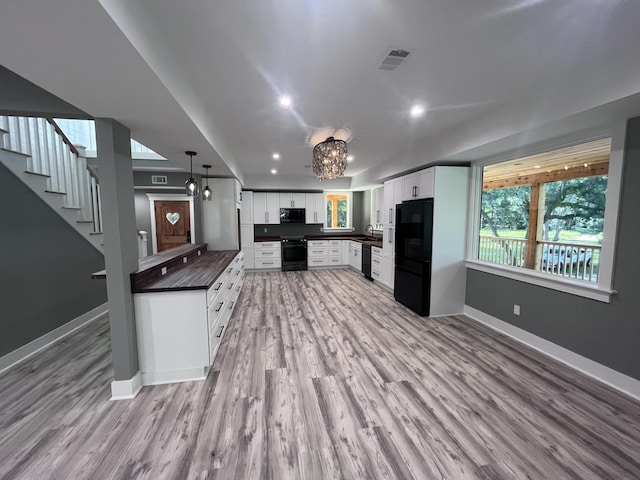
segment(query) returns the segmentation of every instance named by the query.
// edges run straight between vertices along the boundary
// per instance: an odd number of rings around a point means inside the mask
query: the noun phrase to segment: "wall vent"
[[[163,175],[152,175],[151,178],[151,183],[155,185],[166,185],[168,182],[167,176]]]
[[[392,71],[396,69],[415,49],[409,49],[395,48],[391,47],[387,52],[381,63],[378,68],[382,70]]]

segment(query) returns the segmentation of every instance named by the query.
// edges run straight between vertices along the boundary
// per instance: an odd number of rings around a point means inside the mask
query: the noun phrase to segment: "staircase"
[[[103,253],[102,224],[100,202],[99,180],[94,170],[88,165],[82,148],[73,146],[53,119],[4,116],[0,116],[0,161],[18,178],[28,186],[98,250]]]

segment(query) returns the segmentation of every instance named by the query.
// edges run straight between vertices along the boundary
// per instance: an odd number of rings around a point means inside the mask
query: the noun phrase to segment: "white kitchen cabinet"
[[[308,267],[325,266],[329,264],[329,242],[326,240],[308,240],[307,243]]]
[[[403,181],[403,189],[402,200],[408,200],[426,198],[433,198],[434,194],[435,167],[431,167],[402,177]]]
[[[254,242],[254,269],[281,269],[281,242],[277,241],[271,242]]]
[[[234,191],[236,204],[237,208],[241,208],[242,200],[243,202],[242,190],[242,186],[240,182],[236,179],[234,179]]]
[[[254,269],[254,229],[253,225],[241,225],[241,249],[244,254],[244,258],[245,268],[250,269]]]
[[[241,225],[249,225],[253,226],[253,210],[254,206],[253,201],[253,191],[242,191],[241,194],[243,200],[241,206]]]
[[[383,256],[383,252],[381,248],[375,247],[371,247],[371,276],[375,281],[382,282]]]
[[[402,202],[403,186],[403,181],[402,176],[388,181],[384,183],[384,193],[383,224],[386,226],[395,226],[395,207],[397,204]]]
[[[383,246],[382,251],[383,255],[382,270],[382,283],[389,288],[393,289],[394,285],[395,250],[395,227],[385,227],[383,231]]]
[[[326,207],[323,193],[314,193],[310,194],[305,194],[305,223],[310,224],[325,224],[326,212]]]
[[[270,192],[253,192],[253,219],[255,224],[280,224],[280,213],[279,194]]]
[[[279,208],[305,208],[306,202],[306,195],[303,193],[279,193]]]
[[[133,294],[136,322],[139,361],[143,385],[151,385],[204,379],[214,359],[241,290],[244,278],[244,255],[241,251],[229,264],[208,289],[139,293]]]
[[[362,244],[358,242],[354,241],[350,241],[350,246],[349,265],[353,268],[360,272],[362,271]]]
[[[380,229],[384,221],[384,187],[378,187],[371,190],[371,200],[370,221],[369,223],[373,225],[375,229]]]

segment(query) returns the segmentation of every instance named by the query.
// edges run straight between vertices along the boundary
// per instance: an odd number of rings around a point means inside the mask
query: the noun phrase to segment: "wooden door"
[[[157,245],[157,251],[160,252],[184,244],[191,243],[190,218],[190,210],[188,201],[155,201],[155,208],[156,235]]]

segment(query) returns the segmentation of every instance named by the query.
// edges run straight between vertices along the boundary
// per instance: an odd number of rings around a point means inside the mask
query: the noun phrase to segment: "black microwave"
[[[305,223],[305,208],[280,208],[280,223]]]

